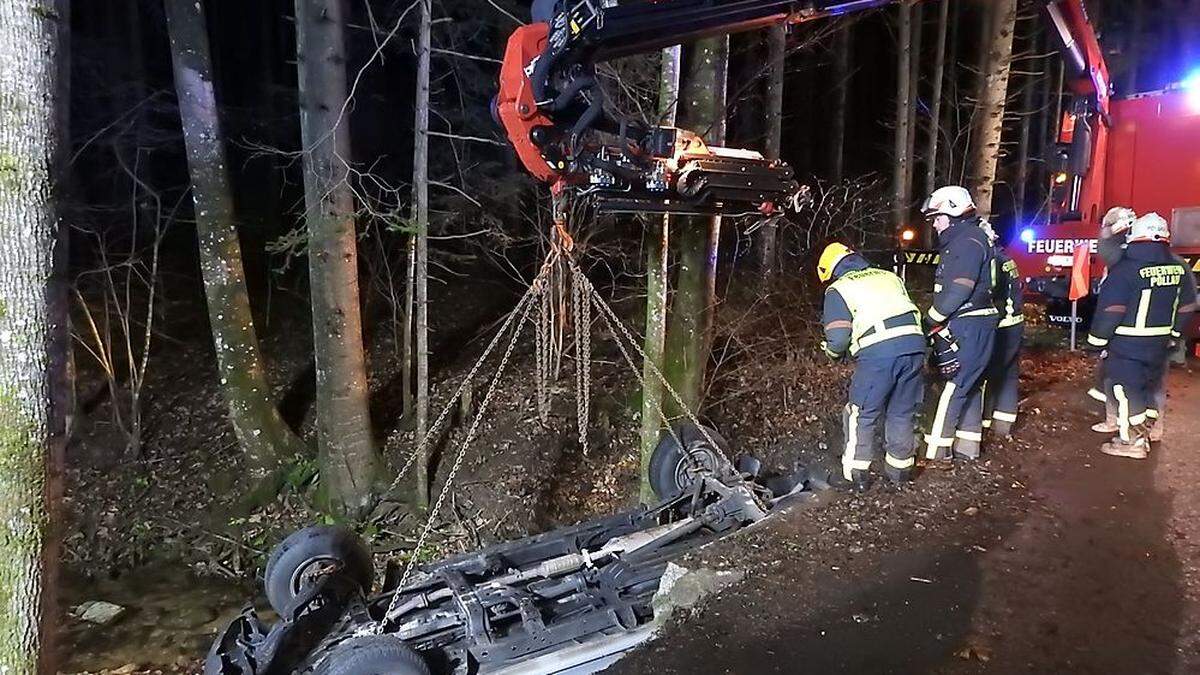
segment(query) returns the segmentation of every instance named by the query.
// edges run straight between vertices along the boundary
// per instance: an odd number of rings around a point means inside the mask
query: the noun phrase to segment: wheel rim
[[[329,556],[320,556],[311,559],[297,567],[290,580],[290,588],[293,596],[297,595],[306,587],[312,583],[318,578],[334,571],[340,566],[340,562],[337,558]]]
[[[675,468],[674,477],[675,487],[682,492],[687,490],[694,485],[698,478],[704,475],[712,475],[716,473],[717,463],[716,454],[705,444],[692,444],[684,449],[683,454]]]

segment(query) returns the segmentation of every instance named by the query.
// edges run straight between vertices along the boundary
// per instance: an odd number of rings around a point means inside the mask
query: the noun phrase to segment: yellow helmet
[[[817,267],[818,276],[821,282],[828,282],[832,279],[835,268],[842,260],[854,252],[844,244],[839,242],[835,242],[828,245],[822,253],[819,259]]]

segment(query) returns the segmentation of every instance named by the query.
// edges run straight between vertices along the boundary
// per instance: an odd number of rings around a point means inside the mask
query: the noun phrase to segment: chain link
[[[527,307],[531,301],[544,294],[547,272],[558,257],[557,252],[552,252],[525,294],[510,313],[503,324],[457,389],[447,402],[434,423],[409,454],[405,462],[395,478],[384,494],[389,493],[397,488],[418,457],[424,457],[424,452],[432,440],[438,433],[456,404],[495,349],[504,335],[523,310],[528,311]]]
[[[403,588],[414,568],[417,560],[434,526],[435,519],[451,490],[456,477],[463,464],[467,450],[474,438],[484,417],[506,369],[522,331],[528,321],[531,309],[527,304],[522,311],[520,320],[514,330],[493,379],[488,388],[477,412],[461,443],[448,476],[429,514],[408,561],[387,609],[375,629],[376,634],[381,633],[387,618],[395,608],[400,597],[399,589]]]
[[[576,360],[575,367],[575,389],[578,439],[581,450],[586,454],[588,450],[587,433],[590,414],[590,367],[591,347],[590,343],[591,305],[581,278],[582,274],[577,266],[571,265],[570,269],[573,334]]]

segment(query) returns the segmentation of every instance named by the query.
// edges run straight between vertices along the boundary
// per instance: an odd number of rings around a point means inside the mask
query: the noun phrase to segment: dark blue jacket
[[[994,304],[993,291],[994,250],[985,233],[978,225],[978,218],[970,218],[954,223],[939,235],[940,261],[935,273],[934,299],[928,313],[929,319],[935,324],[943,324],[952,317],[967,316],[994,316],[998,313]]]
[[[1152,360],[1158,358],[1172,338],[1179,336],[1196,305],[1196,285],[1186,278],[1191,273],[1170,250],[1168,244],[1157,242],[1135,242],[1130,244],[1119,262],[1110,269],[1101,287],[1096,310],[1088,337],[1089,344],[1098,347],[1107,347],[1112,353],[1141,360]]]
[[[994,247],[995,265],[996,273],[993,290],[995,303],[1000,315],[1000,328],[1018,325],[1024,322],[1023,306],[1024,284],[1015,261],[1000,247]]]

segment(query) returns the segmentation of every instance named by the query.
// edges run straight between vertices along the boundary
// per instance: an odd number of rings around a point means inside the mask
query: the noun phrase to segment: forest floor
[[[148,432],[140,458],[113,454],[116,438],[105,432],[105,403],[93,404],[70,454],[68,503],[72,518],[65,551],[70,580],[63,598],[65,612],[90,599],[126,606],[126,615],[104,628],[69,620],[70,672],[193,672],[215,631],[259,591],[253,577],[276,540],[321,516],[308,507],[312,472],[297,472],[278,502],[253,514],[236,511],[240,457],[225,421],[214,373],[197,371],[211,364],[211,349],[203,339],[169,341],[148,386]],[[800,620],[796,606],[827,609],[839,597],[857,597],[856,578],[877,580],[876,592],[887,593],[886,556],[914,556],[909,565],[924,561],[911,546],[914,532],[955,565],[993,547],[989,539],[1009,533],[1033,507],[1028,487],[1050,430],[1092,446],[1095,439],[1063,425],[1094,412],[1080,397],[1084,361],[1057,348],[1031,350],[1026,361],[1027,421],[1019,435],[979,465],[924,477],[916,490],[837,499],[814,514],[790,518],[704,553],[753,562],[752,581],[716,600],[694,630],[721,633],[715,622],[746,598],[778,627],[781,642],[790,642],[784,627]],[[565,356],[546,425],[537,420],[531,333],[519,344],[479,436],[464,455],[463,470],[445,510],[438,517],[432,550],[419,552],[423,560],[617,511],[633,503],[637,488],[638,377],[627,369],[609,334],[599,329],[593,339],[591,421],[586,448],[575,440],[575,401],[572,388],[573,359]],[[725,302],[718,321],[706,416],[735,446],[777,466],[832,461],[838,442],[847,368],[813,356],[814,309],[786,289],[749,289],[752,300]],[[434,410],[439,410],[492,335],[501,312],[516,299],[510,288],[471,275],[438,292],[453,296],[461,309],[434,327]],[[305,402],[309,371],[304,317],[279,321],[263,340],[286,417],[302,429],[312,428]],[[385,453],[398,466],[413,441],[400,416],[395,347],[383,327],[368,337],[374,419],[384,439],[392,427],[400,431]],[[414,529],[423,522],[407,499],[407,481],[369,517],[366,530],[379,559],[410,556]],[[434,455],[435,484],[442,484],[459,449],[464,423],[457,411],[451,431]],[[876,609],[838,618],[880,630],[886,613]],[[660,655],[635,656],[626,667],[636,670],[648,658],[669,662]],[[746,625],[765,635],[770,633],[748,616]],[[675,641],[671,635],[651,649],[656,653]],[[979,638],[978,655],[994,649]],[[786,577],[766,573],[778,569],[793,570]],[[624,314],[637,317],[635,300]]]
[[[613,667],[615,673],[979,672],[1194,673],[1200,668],[1200,493],[1195,488],[1200,477],[1200,371],[1177,369],[1172,372],[1165,440],[1145,463],[1103,456],[1097,449],[1103,438],[1088,428],[1099,418],[1098,406],[1086,401],[1086,362],[1063,357],[1060,366],[1041,373],[1028,357],[1025,416],[1013,441],[994,445],[982,462],[922,475],[914,489],[897,493],[878,486],[864,496],[844,496],[823,508],[803,511],[717,543],[693,556],[691,564],[746,571],[745,579],[693,613],[670,624],[662,636]]]

